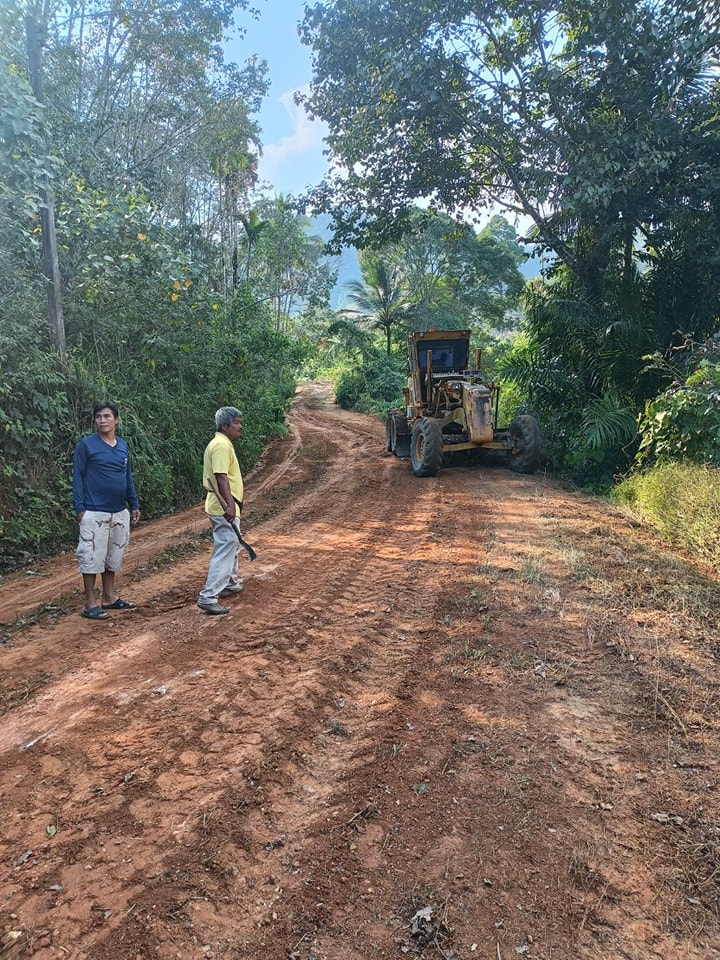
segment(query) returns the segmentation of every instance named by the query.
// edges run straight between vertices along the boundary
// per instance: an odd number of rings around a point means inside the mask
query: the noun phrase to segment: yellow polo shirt
[[[224,510],[214,493],[212,493],[208,477],[212,480],[213,486],[217,487],[217,481],[214,474],[227,474],[232,494],[241,503],[243,499],[243,481],[238,461],[232,443],[226,435],[220,432],[216,432],[214,437],[206,447],[203,460],[203,487],[208,491],[205,503],[205,512],[212,516],[222,516]]]

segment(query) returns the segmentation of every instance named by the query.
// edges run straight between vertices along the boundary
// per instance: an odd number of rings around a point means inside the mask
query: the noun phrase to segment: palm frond
[[[583,410],[582,431],[587,447],[592,451],[607,452],[624,447],[635,439],[637,432],[637,419],[635,411],[611,394],[606,394],[602,397],[592,400]]]

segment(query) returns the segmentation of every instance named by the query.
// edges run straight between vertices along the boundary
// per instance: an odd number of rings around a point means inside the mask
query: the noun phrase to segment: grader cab
[[[470,331],[432,331],[410,334],[408,346],[408,385],[404,390],[405,410],[389,410],[386,423],[387,450],[399,457],[410,457],[412,472],[419,477],[435,476],[450,454],[484,449],[505,451],[510,469],[516,472],[531,473],[536,471],[540,461],[540,431],[536,418],[526,415],[516,417],[507,428],[497,429],[500,386],[485,380],[482,372],[480,351],[475,351],[474,364],[470,364]]]

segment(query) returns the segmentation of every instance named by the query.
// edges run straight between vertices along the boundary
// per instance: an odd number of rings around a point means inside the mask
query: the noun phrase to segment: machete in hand
[[[227,521],[230,525],[235,533],[241,546],[246,552],[251,562],[255,560],[257,555],[255,551],[242,537],[240,529],[235,523]],[[212,479],[208,477],[208,482],[213,493],[216,497],[226,513],[228,509],[228,505],[220,493]]]

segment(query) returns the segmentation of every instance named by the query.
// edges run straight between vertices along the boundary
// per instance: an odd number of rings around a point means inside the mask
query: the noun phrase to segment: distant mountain
[[[339,255],[333,258],[335,266],[338,272],[338,280],[331,294],[331,309],[337,310],[347,306],[347,296],[346,287],[349,282],[362,279],[356,249],[351,247],[345,247]],[[333,237],[330,228],[330,216],[322,215],[312,219],[309,231],[313,236],[320,236],[324,241],[328,241]]]

